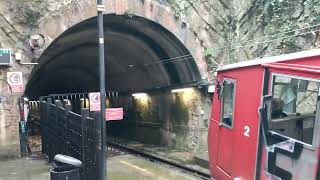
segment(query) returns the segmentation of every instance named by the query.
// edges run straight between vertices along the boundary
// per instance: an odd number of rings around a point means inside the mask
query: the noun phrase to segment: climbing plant
[[[300,37],[304,37],[303,41],[308,40],[312,35],[311,31],[315,30],[315,28],[306,28],[320,23],[320,1],[316,0],[296,0],[292,1],[280,0],[264,0],[260,5],[257,11],[258,17],[258,22],[264,30],[264,34],[268,35],[279,34],[281,35],[277,36],[273,36],[266,40],[280,39],[277,41],[273,41],[274,48],[283,50],[287,52],[293,52],[302,49],[303,44],[299,38]],[[303,29],[300,32],[299,29]]]

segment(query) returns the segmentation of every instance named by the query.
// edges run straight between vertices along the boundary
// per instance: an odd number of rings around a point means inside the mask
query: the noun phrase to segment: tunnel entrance
[[[129,92],[136,92],[190,84],[201,81],[201,77],[196,63],[191,54],[179,40],[175,36],[160,25],[144,18],[135,16],[131,17],[123,15],[105,15],[104,21],[105,29],[106,74],[107,84],[107,90],[114,91]],[[98,77],[98,68],[97,31],[96,18],[91,18],[69,29],[57,38],[43,53],[39,59],[39,64],[33,71],[25,93],[31,98],[36,98],[42,95],[57,93],[87,91],[94,91],[99,89]]]
[[[170,32],[157,23],[142,17],[110,14],[105,16],[104,20],[105,32],[106,74],[106,91],[113,92],[107,96],[108,100],[107,107],[123,107],[125,115],[123,121],[108,122],[107,131],[109,139],[119,139],[123,142],[154,152],[161,152],[165,154],[170,154],[170,158],[183,157],[179,159],[184,163],[192,162],[196,156],[206,160],[207,145],[206,145],[208,120],[210,108],[209,98],[202,87],[202,80],[196,62],[186,47]],[[56,94],[95,92],[99,90],[99,78],[97,32],[96,18],[91,18],[67,30],[54,41],[43,53],[39,59],[39,64],[33,71],[26,88],[25,95],[31,99],[36,100],[41,96]]]

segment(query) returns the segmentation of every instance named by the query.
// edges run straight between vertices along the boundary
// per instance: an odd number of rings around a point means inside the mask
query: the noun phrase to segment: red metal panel
[[[233,133],[232,129],[229,129],[225,127],[221,126],[220,126],[219,130],[218,145],[218,149],[217,156],[218,154],[217,164],[219,167],[220,168],[229,175],[231,175],[232,171],[232,164],[233,158],[232,160],[233,144]]]
[[[262,90],[263,72],[263,68],[257,66],[253,66],[242,70],[236,73],[237,77],[237,83],[236,114],[235,130],[234,139],[235,139],[234,148],[235,155],[233,159],[234,161],[234,178],[247,179],[254,179],[255,173],[257,150],[257,144],[259,124],[259,118],[258,109],[260,105]]]
[[[257,151],[259,119],[258,110],[261,101],[263,72],[264,67],[268,67],[271,73],[285,74],[293,76],[298,76],[314,78],[320,78],[320,56],[319,56],[300,59],[267,64],[262,66],[258,65],[249,66],[235,69],[230,69],[218,72],[217,78],[221,80],[223,76],[237,80],[235,107],[235,119],[233,132],[231,137],[219,127],[220,111],[220,103],[216,92],[212,106],[212,111],[208,138],[210,166],[212,177],[219,180],[222,179],[231,179],[235,178],[244,179],[254,179],[255,173]],[[260,177],[262,180],[267,179],[273,179],[272,175],[268,174],[266,171],[266,166],[267,158],[265,144],[262,150],[261,171]],[[221,157],[221,149],[225,149],[232,146],[232,156],[226,156],[226,153]],[[223,136],[227,138],[232,138],[234,141],[220,142]],[[316,151],[318,162],[320,158],[319,146]],[[250,131],[248,136],[244,135],[246,131],[245,127],[249,127]],[[296,178],[295,174],[300,172],[295,172],[293,179]],[[315,165],[315,171],[318,169]]]
[[[278,69],[293,71],[305,72],[312,73],[320,73],[320,68],[315,66],[306,66],[293,64],[277,63],[273,63],[269,64],[263,64],[264,67],[266,67]]]
[[[295,64],[299,65],[312,66],[316,66],[320,67],[320,56],[314,56],[316,57],[312,57],[300,59],[288,61],[283,61],[280,63]]]
[[[236,178],[247,179],[254,179],[256,162],[257,144],[259,121],[258,109],[260,105],[262,85],[263,68],[259,65],[255,66],[232,70],[222,71],[218,73],[218,79],[222,80],[222,77],[226,77],[236,79],[236,90],[234,118],[234,127],[232,133],[228,135],[217,126],[220,118],[220,101],[217,100],[217,92],[214,97],[214,101],[212,107],[211,122],[209,132],[209,155],[211,166],[212,177],[217,179],[222,178],[223,171],[226,171],[231,176],[230,179]],[[232,156],[220,157],[221,153],[218,149],[223,148],[227,148],[232,146]],[[220,135],[233,139],[226,142],[221,142]]]
[[[218,134],[219,136],[218,130],[219,132],[219,127],[218,122],[217,122],[213,119],[211,119],[209,127],[208,136],[208,146],[209,152],[208,150],[210,165],[210,169],[211,175],[215,174],[216,170],[217,158],[218,140]]]

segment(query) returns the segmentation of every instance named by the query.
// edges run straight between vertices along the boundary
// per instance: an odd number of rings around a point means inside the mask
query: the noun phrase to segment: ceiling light
[[[176,89],[170,91],[173,93],[182,92],[188,92],[193,91],[193,88],[184,88],[180,89]]]
[[[149,96],[145,93],[135,93],[131,95],[134,97],[142,97]]]

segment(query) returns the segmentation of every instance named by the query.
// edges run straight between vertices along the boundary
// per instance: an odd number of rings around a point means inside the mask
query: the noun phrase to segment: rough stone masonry
[[[320,2],[316,0],[293,0],[289,1],[277,0],[171,0],[105,0],[106,14],[110,13],[134,15],[142,16],[159,23],[181,39],[194,57],[201,72],[202,77],[210,82],[214,79],[214,72],[218,65],[253,59],[269,55],[275,55],[320,47],[319,27],[320,21]],[[88,18],[95,16],[96,12],[94,0],[2,0],[0,4],[0,48],[9,48],[16,52],[22,52],[23,62],[37,62],[42,53],[59,35],[72,26]],[[15,154],[18,150],[17,128],[18,114],[16,106],[17,100],[22,94],[11,94],[7,92],[6,75],[7,71],[22,71],[24,75],[24,83],[27,84],[33,66],[21,65],[14,61],[11,67],[0,67],[0,97],[6,100],[0,103],[0,148],[8,147],[8,143],[14,145],[8,149],[7,155]],[[29,37],[36,32],[44,35],[47,42],[42,50],[32,50],[28,43]],[[179,34],[183,26],[187,27],[188,35],[186,39]],[[8,136],[12,137],[10,141],[4,141]]]

